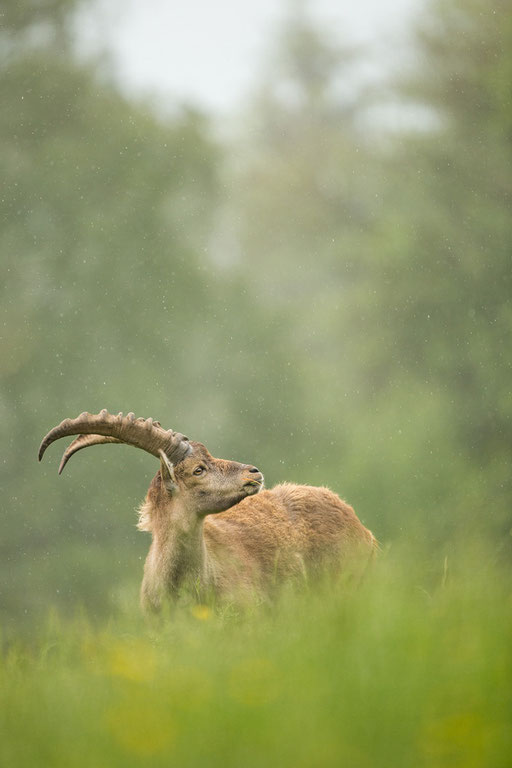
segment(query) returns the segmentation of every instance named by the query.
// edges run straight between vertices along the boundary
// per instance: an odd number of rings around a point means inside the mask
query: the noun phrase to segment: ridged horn
[[[107,442],[116,442],[128,444],[143,450],[158,458],[160,449],[176,464],[182,460],[192,451],[192,447],[185,436],[172,430],[164,430],[159,423],[151,419],[137,418],[133,413],[112,415],[104,408],[99,414],[95,415],[85,412],[74,419],[65,419],[44,437],[39,450],[39,460],[41,460],[48,446],[56,440],[71,435],[78,435],[65,452],[59,469],[60,473],[71,456],[83,447]]]
[[[117,438],[109,436],[105,436],[96,434],[80,434],[64,451],[58,471],[59,476],[73,454],[82,449],[93,445],[109,443],[114,443],[123,444],[123,442]]]

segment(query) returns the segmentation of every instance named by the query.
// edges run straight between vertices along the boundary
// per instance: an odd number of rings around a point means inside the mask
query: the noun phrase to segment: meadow
[[[102,8],[109,5],[110,22],[121,29],[126,3],[88,0],[4,0],[0,16],[0,160],[3,205],[0,217],[0,386],[2,535],[0,539],[0,768],[234,767],[353,768],[508,768],[512,763],[512,676],[511,517],[512,179],[512,2],[506,0],[426,0],[418,5],[402,48],[391,38],[374,41],[393,67],[373,85],[361,78],[377,50],[355,47],[343,30],[316,18],[316,2],[283,3],[283,18],[269,33],[251,92],[227,116],[170,93],[162,99],[121,88],[110,53],[85,57],[75,32],[107,28]],[[269,605],[225,606],[184,601],[156,624],[143,621],[136,591],[149,541],[136,528],[136,509],[158,466],[147,453],[103,445],[79,455],[59,479],[57,447],[37,465],[38,442],[62,418],[105,409],[151,417],[206,444],[213,455],[261,466],[268,487],[284,481],[328,486],[347,500],[384,546],[365,582],[309,584]],[[212,68],[198,44],[185,62],[169,45],[170,70]]]
[[[4,641],[0,682],[0,765],[51,767],[132,766],[345,766],[349,768],[410,767],[506,768],[512,753],[512,666],[511,662],[512,606],[509,572],[490,549],[466,544],[447,558],[411,552],[411,543],[382,552],[371,573],[357,586],[345,583],[309,585],[298,594],[284,592],[274,606],[256,605],[241,611],[232,606],[198,605],[185,601],[156,624],[146,622],[139,614],[135,596],[106,623],[92,623],[83,613],[70,621],[52,614],[45,627],[28,638]]]

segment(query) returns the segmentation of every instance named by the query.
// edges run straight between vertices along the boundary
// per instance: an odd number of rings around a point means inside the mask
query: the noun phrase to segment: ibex
[[[200,596],[206,592],[231,600],[251,595],[263,597],[270,595],[276,586],[286,580],[307,577],[331,569],[338,572],[355,562],[365,566],[377,545],[372,533],[362,525],[352,508],[327,488],[287,484],[278,485],[271,490],[263,490],[264,477],[254,465],[214,458],[203,444],[191,441],[180,433],[163,429],[159,422],[119,413],[116,417],[103,410],[95,416],[85,412],[74,419],[65,419],[45,436],[39,449],[39,461],[51,442],[66,436],[78,435],[63,453],[59,474],[74,453],[91,445],[119,443],[141,448],[160,460],[160,469],[151,482],[146,498],[139,511],[139,529],[152,532],[152,543],[145,563],[141,594],[143,608],[158,610],[166,597],[175,597],[186,587],[192,587]]]

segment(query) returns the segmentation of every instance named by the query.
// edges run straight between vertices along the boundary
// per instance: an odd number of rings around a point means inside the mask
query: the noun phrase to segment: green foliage
[[[382,557],[369,579],[355,592],[340,584],[302,595],[288,595],[273,609],[260,607],[243,616],[229,610],[215,614],[208,605],[179,607],[159,631],[141,625],[132,605],[105,628],[94,627],[83,617],[71,622],[54,618],[47,629],[32,637],[30,646],[13,645],[4,651],[0,664],[0,763],[10,766],[91,766],[244,765],[385,767],[508,766],[512,744],[508,718],[512,707],[510,650],[511,614],[502,609],[509,599],[508,575],[478,547],[448,563],[438,559],[431,570],[423,559],[394,552]]]
[[[17,35],[43,28],[55,30],[62,26],[64,20],[68,19],[72,11],[78,7],[80,0],[4,0],[2,4],[2,31],[11,35]]]
[[[412,550],[423,542],[443,558],[468,533],[492,539],[495,548],[510,549],[511,344],[510,97],[512,15],[507,3],[442,1],[429,4],[416,39],[417,64],[393,88],[398,103],[410,109],[420,104],[433,117],[422,130],[402,129],[389,134],[369,123],[370,96],[345,87],[359,54],[313,26],[304,14],[291,15],[278,39],[275,60],[247,115],[244,135],[220,148],[208,119],[191,109],[177,109],[166,120],[120,95],[98,66],[77,61],[68,29],[77,3],[7,3],[0,40],[2,209],[0,215],[0,414],[5,446],[0,475],[4,514],[0,553],[1,611],[8,635],[33,627],[54,603],[62,610],[81,604],[96,617],[107,614],[139,580],[147,540],[135,531],[135,508],[157,466],[143,453],[107,446],[82,453],[57,479],[58,449],[52,447],[40,468],[34,460],[42,434],[64,417],[105,407],[151,416],[206,443],[214,454],[255,463],[264,470],[268,485],[283,480],[329,485],[347,499],[382,542],[407,534]]]

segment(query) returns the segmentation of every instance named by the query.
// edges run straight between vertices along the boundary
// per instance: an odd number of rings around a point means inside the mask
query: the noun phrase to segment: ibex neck
[[[158,603],[165,594],[177,596],[183,588],[195,588],[203,582],[207,567],[207,554],[203,536],[203,518],[188,514],[177,506],[166,520],[159,520],[152,530],[153,539],[146,563],[143,589],[150,597],[152,603],[158,595]]]

